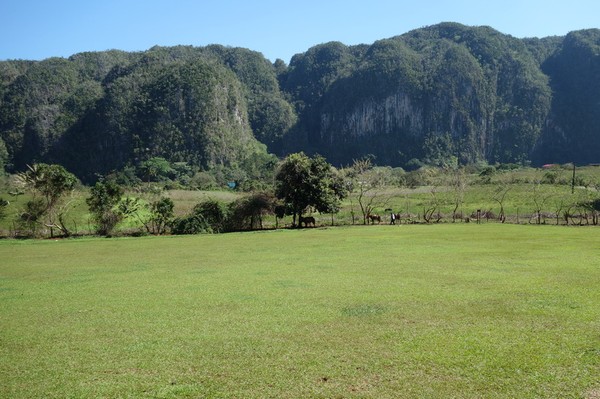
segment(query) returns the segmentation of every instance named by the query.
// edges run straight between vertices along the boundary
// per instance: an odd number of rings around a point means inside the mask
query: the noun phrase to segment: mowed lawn
[[[0,398],[600,398],[600,229],[489,224],[445,224],[441,225],[366,226],[197,236],[58,240],[0,241]]]

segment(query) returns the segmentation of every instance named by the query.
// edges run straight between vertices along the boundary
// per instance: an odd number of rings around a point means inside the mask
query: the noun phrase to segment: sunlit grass
[[[260,398],[269,397],[424,398],[582,398],[600,387],[600,301],[597,235],[595,229],[540,226],[449,224],[430,226],[392,226],[290,230],[208,236],[91,239],[0,242],[0,397],[21,398],[44,397]]]

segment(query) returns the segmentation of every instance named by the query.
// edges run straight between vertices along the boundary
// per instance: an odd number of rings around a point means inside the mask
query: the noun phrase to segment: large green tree
[[[174,174],[174,171],[171,166],[169,162],[165,159],[161,157],[153,157],[149,159],[142,162],[141,163],[138,168],[140,173],[145,181],[150,182],[165,180]]]
[[[283,201],[286,207],[286,212],[293,217],[293,225],[296,225],[296,216],[300,217],[310,206],[323,213],[336,212],[342,199],[346,194],[334,168],[321,156],[317,155],[311,158],[302,152],[292,154],[285,158],[280,165],[276,174],[276,196]]]

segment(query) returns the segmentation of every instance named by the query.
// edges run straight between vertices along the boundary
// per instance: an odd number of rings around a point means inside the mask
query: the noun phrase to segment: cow
[[[378,224],[381,223],[381,216],[376,214],[369,214],[371,213],[367,214],[367,221],[371,220],[371,224],[374,224],[375,220],[376,222],[377,220]]]
[[[299,217],[299,227],[302,227],[303,222],[305,227],[307,227],[309,226],[311,223],[314,228],[316,224],[315,218],[311,216],[304,217],[300,216]]]

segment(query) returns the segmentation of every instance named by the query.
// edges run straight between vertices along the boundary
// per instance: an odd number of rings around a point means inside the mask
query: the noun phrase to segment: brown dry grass
[[[596,388],[586,392],[584,398],[587,399],[600,399],[600,388]]]
[[[209,200],[214,200],[228,203],[233,201],[244,194],[232,191],[211,191],[189,190],[168,190],[168,196],[175,202],[175,213],[180,216],[190,213],[190,212],[195,205],[201,202]]]

